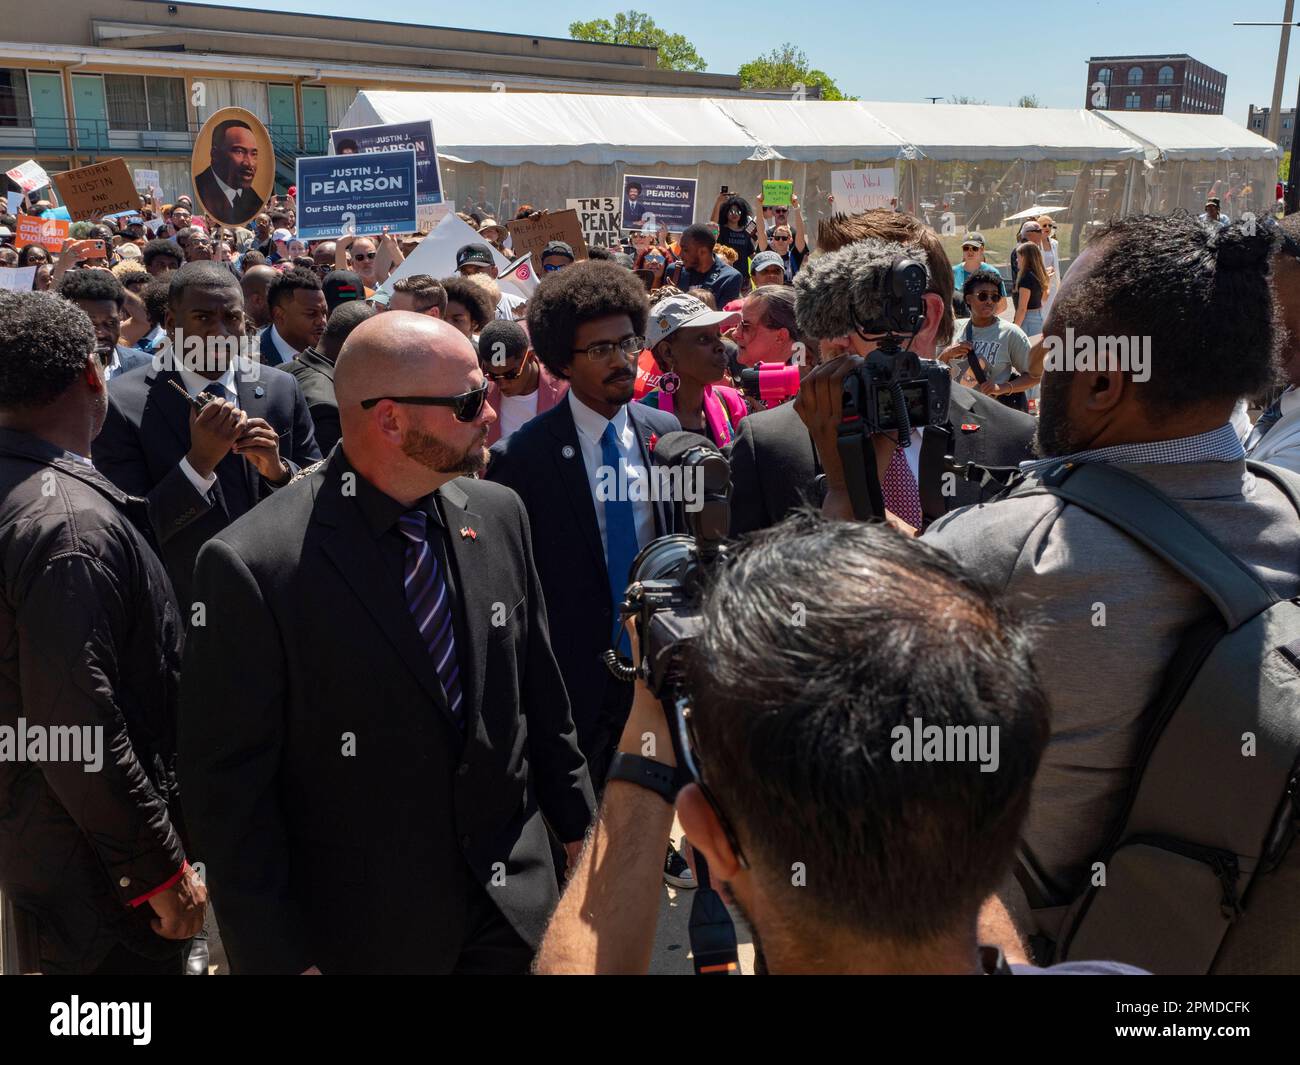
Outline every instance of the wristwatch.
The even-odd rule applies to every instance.
[[[607,780],[620,780],[646,788],[656,793],[672,807],[680,787],[677,781],[677,770],[673,767],[638,755],[619,752],[613,757],[607,775]]]

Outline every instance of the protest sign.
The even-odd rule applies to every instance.
[[[243,225],[251,221],[262,208],[274,189],[276,165],[274,148],[268,132],[256,115],[240,107],[225,107],[211,113],[196,137],[191,155],[191,177],[198,200],[207,214],[226,225]]]
[[[854,171],[833,171],[831,175],[831,191],[834,198],[834,207],[837,212],[856,213],[870,209],[892,207],[895,194],[894,171],[889,167]]]
[[[617,197],[596,197],[592,198],[566,198],[566,208],[577,212],[586,247],[614,248],[620,244],[620,217]]]
[[[28,160],[19,166],[7,171],[7,176],[18,184],[23,193],[28,193],[51,184],[49,177],[43,168],[33,160]]]
[[[580,221],[576,210],[565,210],[560,212],[545,213],[532,218],[511,220],[507,223],[512,249],[517,256],[530,253],[534,263],[540,264],[543,250],[549,242],[558,240],[570,244],[576,260],[586,260],[587,250]]]
[[[681,232],[694,221],[696,191],[697,181],[693,178],[662,177],[627,175],[623,179],[622,225],[623,229],[640,229],[648,225],[652,230],[663,224],[672,232]]]
[[[12,216],[17,216],[20,212],[24,193],[11,191],[7,193],[7,205],[8,213]]]
[[[790,207],[793,188],[793,181],[787,180],[763,180],[763,207]]]
[[[69,221],[29,215],[19,214],[16,218],[15,248],[21,248],[30,244],[37,244],[54,253],[60,252],[69,235],[70,225]]]
[[[441,179],[431,121],[427,120],[337,130],[331,131],[331,148],[336,155],[415,150],[417,162],[416,182],[417,202],[422,205],[443,203]]]
[[[416,179],[416,153],[410,148],[402,151],[388,151],[298,158],[296,175],[298,236],[304,239],[319,239],[344,235],[378,235],[386,230],[394,234],[415,233],[417,228]]]
[[[465,245],[473,243],[485,243],[479,234],[455,214],[448,214],[438,224],[417,246],[382,284],[379,290],[391,293],[394,282],[414,274],[427,274],[437,279],[457,274],[456,252]],[[509,268],[511,260],[486,243],[499,272]]]
[[[37,267],[31,266],[20,268],[0,268],[0,290],[6,290],[28,292],[32,291]]]
[[[455,201],[443,201],[442,203],[426,204],[417,204],[417,232],[424,234],[430,233],[447,214],[456,212]],[[417,158],[417,190],[418,188],[418,156]]]
[[[134,169],[133,176],[137,189],[143,192],[148,192],[154,197],[155,201],[161,201],[162,194],[159,171],[150,169]]]
[[[95,220],[107,215],[127,210],[140,211],[142,204],[133,179],[123,159],[116,158],[57,174],[54,179],[59,195],[74,221]]]

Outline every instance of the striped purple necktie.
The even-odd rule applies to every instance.
[[[431,657],[446,695],[451,715],[458,727],[463,731],[463,696],[459,674],[450,596],[435,553],[427,541],[427,515],[424,511],[414,510],[402,515],[399,521],[400,531],[407,540],[404,585],[408,607]]]

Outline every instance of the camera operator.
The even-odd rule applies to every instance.
[[[942,554],[877,524],[830,522],[806,510],[752,539],[718,575],[703,599],[701,635],[687,647],[685,684],[691,729],[690,763],[699,775],[676,795],[676,811],[693,845],[746,919],[764,970],[774,973],[973,974],[1027,970],[982,947],[981,906],[1011,865],[1035,770],[1048,733],[1047,705],[1030,663],[1026,633],[991,594]],[[657,792],[622,778],[609,781],[595,827],[544,937],[534,969],[542,974],[646,972],[653,944],[662,855],[675,808]],[[641,681],[619,751],[677,765],[663,708]],[[997,766],[969,756],[912,761],[907,740],[920,723],[992,737]],[[1076,962],[1060,972],[1134,971],[1122,967]],[[803,624],[789,623],[800,606]]]
[[[914,338],[902,337],[903,346],[927,359],[952,340],[952,269],[938,239],[913,218],[890,211],[873,210],[850,216],[836,215],[820,224],[818,246],[832,251],[809,260],[796,278],[798,326],[807,337],[822,339],[821,363],[803,378],[797,402],[751,415],[742,424],[729,451],[733,480],[732,533],[737,535],[773,525],[799,506],[810,502],[831,516],[853,517],[836,443],[840,422],[843,379],[878,343],[878,337],[864,337],[853,328],[850,306],[855,288],[875,286],[893,258],[908,255],[927,266],[924,325]],[[955,462],[1009,468],[1030,457],[1035,419],[961,385],[952,384],[947,422]],[[920,481],[921,432],[913,432],[912,446],[895,452],[887,437],[877,440],[880,475],[887,508],[916,528],[921,524]],[[954,478],[943,498],[949,510],[987,500],[1001,488]],[[863,255],[861,244],[873,240],[874,252]]]

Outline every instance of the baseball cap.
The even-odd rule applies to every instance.
[[[286,242],[292,239],[293,235],[288,229],[280,228],[273,231],[272,238],[275,243]]]
[[[547,243],[541,254],[541,258],[557,255],[566,257],[572,261],[575,257],[572,247],[566,242],[558,240],[554,240]]]
[[[495,261],[488,246],[481,243],[472,243],[461,247],[456,254],[456,266],[458,270],[466,264],[478,264],[490,267],[495,266]]]
[[[751,262],[751,273],[756,274],[766,269],[775,267],[783,269],[785,264],[779,255],[771,251],[762,251],[755,255]]]
[[[712,311],[699,299],[688,294],[675,294],[661,299],[652,306],[647,325],[646,345],[650,349],[681,327],[699,327],[721,323],[737,317],[737,312]]]
[[[982,234],[976,232],[966,234],[962,241],[962,246],[975,245],[981,248],[985,248],[985,239]]]
[[[328,308],[331,313],[339,304],[364,298],[364,286],[358,274],[350,270],[333,270],[326,274],[322,282]]]

